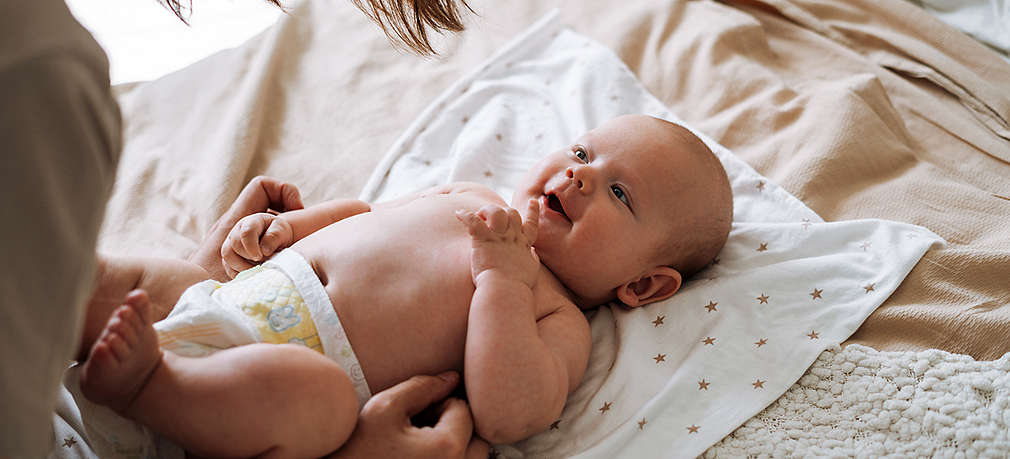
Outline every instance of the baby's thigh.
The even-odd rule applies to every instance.
[[[232,386],[237,390],[251,392],[242,395],[246,400],[258,400],[257,416],[263,419],[270,419],[269,426],[281,441],[281,448],[294,456],[315,457],[323,455],[341,446],[351,434],[356,424],[359,407],[358,397],[350,378],[340,366],[325,356],[304,346],[288,344],[254,344],[229,349],[230,364],[242,381]]]

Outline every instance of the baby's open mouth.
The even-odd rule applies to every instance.
[[[563,216],[565,219],[570,221],[570,218],[568,217],[560,200],[555,194],[551,193],[546,195],[546,199],[547,207]]]

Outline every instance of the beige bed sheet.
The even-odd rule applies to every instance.
[[[187,256],[249,178],[264,173],[297,183],[308,203],[339,196],[355,196],[393,141],[437,94],[550,9],[560,8],[563,22],[614,50],[654,94],[686,120],[741,156],[761,173],[778,182],[828,220],[878,217],[924,225],[948,240],[949,247],[928,253],[898,290],[849,340],[884,350],[937,348],[990,360],[1010,351],[1010,82],[1010,66],[991,51],[905,1],[613,1],[597,0],[497,2],[473,0],[467,33],[439,39],[440,59],[425,59],[390,48],[383,35],[345,0],[305,0],[289,17],[242,47],[221,53],[154,82],[120,87],[126,145],[100,246],[109,252]]]

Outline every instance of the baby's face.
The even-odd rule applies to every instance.
[[[656,248],[663,239],[673,237],[671,202],[678,200],[677,177],[692,172],[681,168],[690,166],[676,153],[681,141],[664,123],[648,117],[634,115],[617,118],[583,135],[573,144],[546,157],[527,173],[513,196],[513,206],[522,210],[529,199],[538,199],[541,208],[538,237],[534,245],[541,261],[577,296],[581,306],[589,306],[612,300],[617,287],[640,276],[652,266]]]

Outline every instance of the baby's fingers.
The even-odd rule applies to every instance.
[[[503,234],[507,231],[509,223],[509,216],[505,209],[496,205],[487,205],[478,210],[478,215],[487,222],[486,224],[493,233]]]
[[[293,237],[292,230],[289,223],[284,218],[274,218],[260,240],[259,245],[261,249],[263,257],[269,257],[278,249],[286,247]]]
[[[474,212],[460,209],[456,211],[455,215],[467,228],[471,237],[475,239],[487,239],[492,236],[492,233],[486,222]]]
[[[272,215],[262,213],[243,218],[238,224],[240,241],[245,253],[243,255],[248,259],[252,261],[258,261],[262,259],[263,255],[260,246],[260,237],[263,233],[265,228],[270,220],[274,218]]]
[[[522,231],[530,245],[535,243],[538,235],[538,231],[540,211],[540,205],[538,200],[530,199],[528,205],[522,226]]]
[[[229,278],[233,278],[240,272],[250,268],[253,266],[251,263],[231,249],[222,250],[222,263]]]
[[[506,234],[510,239],[517,240],[523,235],[523,225],[522,218],[517,210],[510,207],[507,212],[508,218],[508,228]]]

